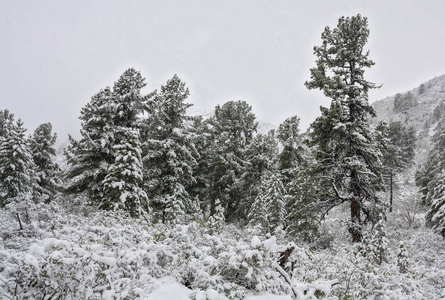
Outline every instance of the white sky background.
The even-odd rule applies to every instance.
[[[382,89],[370,92],[370,100],[374,101],[408,90],[445,73],[445,1],[310,1],[290,0],[250,1],[245,0],[109,1],[36,1],[30,0],[14,1],[0,0],[0,109],[8,109],[24,122],[30,133],[41,123],[50,122],[61,139],[66,139],[66,134],[71,133],[77,136],[80,128],[80,109],[101,89],[112,85],[127,68],[133,67],[141,72],[148,84],[145,93],[157,89],[176,73],[191,90],[189,102],[194,104],[196,109],[211,109],[230,100],[244,100],[250,103],[258,119],[278,125],[287,117],[299,115],[304,130],[319,114],[319,105],[328,106],[330,102],[320,91],[307,91],[303,83],[310,77],[309,68],[316,66],[312,47],[321,44],[321,33],[326,25],[335,28],[339,17],[360,14],[368,18],[371,33],[367,46],[376,65],[365,73],[367,79],[383,85]]]

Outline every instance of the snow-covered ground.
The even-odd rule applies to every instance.
[[[186,224],[170,226],[150,223],[142,219],[133,219],[116,212],[97,211],[73,199],[61,198],[49,204],[35,204],[26,200],[0,210],[0,294],[2,299],[47,299],[60,296],[64,299],[211,299],[283,300],[295,298],[300,299],[388,299],[445,299],[445,243],[442,238],[426,228],[423,223],[423,212],[416,204],[418,198],[410,175],[398,176],[399,188],[396,192],[394,213],[388,215],[386,231],[388,246],[385,261],[380,265],[361,255],[358,248],[350,244],[348,234],[340,220],[348,214],[347,209],[338,208],[323,225],[322,243],[309,245],[285,236],[281,231],[272,237],[260,235],[252,229],[228,225],[219,233],[214,233],[205,220],[190,221]],[[278,253],[295,246],[286,268],[287,280],[277,267]],[[406,272],[400,268],[400,241],[406,249]],[[18,213],[24,230],[19,230]]]

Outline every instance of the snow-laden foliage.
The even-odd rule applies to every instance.
[[[269,226],[269,221],[267,211],[267,202],[263,191],[260,191],[257,195],[249,213],[248,218],[249,222],[248,225],[253,228],[257,228],[261,232],[268,232]]]
[[[125,137],[120,144],[115,145],[114,149],[116,157],[115,162],[110,168],[107,175],[104,180],[104,192],[107,199],[104,203],[104,208],[123,209],[129,212],[133,216],[137,216],[141,213],[143,209],[147,209],[148,205],[148,201],[147,196],[141,187],[143,179],[142,174],[141,146],[139,140],[139,131],[135,130],[126,130],[124,134]]]
[[[279,127],[277,131],[277,138],[280,142],[282,146],[282,150],[278,156],[278,168],[283,177],[283,183],[286,185],[294,179],[295,179],[296,167],[300,165],[303,161],[303,155],[304,151],[303,138],[299,126],[300,120],[296,115],[285,120]]]
[[[5,131],[5,135],[0,137],[0,207],[2,207],[8,203],[15,201],[18,196],[28,194],[32,192],[33,182],[33,176],[34,164],[27,140],[25,137],[26,128],[23,128],[23,123],[20,119],[14,124],[10,124]]]
[[[269,178],[274,171],[276,164],[276,160],[278,152],[278,144],[272,132],[265,134],[258,133],[247,146],[243,152],[244,160],[244,170],[241,178],[242,204],[243,210],[241,215],[244,219],[248,215],[247,211],[250,209],[260,191],[263,187],[263,178]]]
[[[314,47],[317,67],[311,69],[311,80],[304,83],[308,89],[320,89],[328,97],[332,99],[330,108],[321,108],[322,115],[313,122],[310,129],[311,144],[316,152],[317,163],[314,168],[314,172],[319,179],[320,191],[318,195],[324,207],[325,212],[342,203],[347,202],[351,203],[351,220],[349,228],[353,241],[361,241],[362,227],[369,221],[376,222],[381,208],[381,201],[376,192],[382,189],[381,170],[381,154],[368,123],[369,116],[375,116],[374,109],[368,104],[368,91],[378,86],[364,79],[365,68],[371,67],[375,63],[369,59],[369,51],[364,50],[369,34],[367,18],[360,15],[347,18],[343,17],[339,19],[337,27],[333,29],[326,27],[322,35],[323,45]]]
[[[220,234],[224,227],[225,222],[224,209],[219,200],[217,199],[215,202],[215,213],[209,217],[208,222],[208,226],[211,231],[210,233],[219,234]]]
[[[46,299],[50,297],[68,299],[133,299],[154,297],[167,278],[172,278],[179,284],[189,288],[182,292],[192,299],[245,299],[255,299],[254,295],[287,295],[290,299],[438,299],[445,296],[443,288],[445,277],[444,242],[436,235],[424,229],[400,233],[391,225],[387,259],[380,264],[376,263],[373,257],[365,255],[356,247],[340,242],[343,237],[338,236],[331,248],[323,250],[311,250],[304,244],[298,244],[279,238],[252,235],[232,225],[224,225],[218,233],[203,221],[175,225],[151,224],[142,219],[132,218],[118,211],[78,211],[79,207],[70,200],[61,198],[48,204],[23,199],[0,210],[0,238],[0,293],[4,299]],[[397,240],[405,240],[403,252],[400,244]],[[18,215],[24,228],[19,230]],[[338,223],[333,220],[327,220],[331,226]]]
[[[288,183],[287,206],[287,211],[285,223],[286,225],[286,230],[290,236],[299,238],[306,241],[315,241],[319,234],[319,209],[317,206],[316,192],[317,188],[316,180],[310,173],[311,164],[315,161],[308,155],[303,163],[300,164],[298,168],[294,169],[294,172],[292,181]]]
[[[386,230],[386,226],[384,223],[384,219],[382,213],[379,220],[375,226],[374,232],[364,235],[362,244],[359,247],[362,255],[373,261],[380,266],[383,262],[387,262],[388,248],[388,241]]]
[[[289,294],[291,288],[276,269],[279,248],[274,237],[263,240],[255,236],[250,238],[245,236],[235,228],[228,228],[219,234],[203,224],[193,222],[187,225],[152,225],[140,220],[128,217],[118,212],[93,211],[86,217],[70,212],[55,201],[48,204],[41,203],[36,205],[31,201],[24,200],[16,204],[11,204],[0,212],[4,222],[1,227],[2,241],[0,256],[4,263],[0,269],[0,294],[7,298],[18,297],[26,299],[43,299],[47,297],[70,299],[88,298],[93,299],[131,299],[147,296],[154,290],[158,279],[167,276],[173,276],[180,283],[196,292],[211,289],[232,299],[241,299],[247,294],[268,292],[278,294]],[[17,216],[21,216],[24,230],[17,230]]]
[[[192,105],[185,102],[189,95],[189,90],[176,74],[158,91],[155,91],[149,96],[150,100],[147,109],[148,116],[141,123],[141,129],[143,157],[144,188],[150,201],[150,205],[153,210],[154,217],[163,222],[173,222],[191,210],[189,203],[194,202],[187,190],[195,181],[192,171],[197,162],[198,154],[192,141],[192,137],[187,125],[188,118],[185,111]]]
[[[120,143],[123,138],[122,133],[122,128],[134,129],[137,125],[138,116],[146,104],[146,97],[141,94],[141,90],[146,84],[140,73],[131,68],[123,73],[112,89],[108,86],[92,97],[90,102],[82,109],[80,118],[82,127],[81,134],[81,139],[77,141],[70,137],[70,144],[65,152],[68,166],[64,174],[67,181],[65,190],[71,194],[87,193],[92,204],[100,205],[104,197],[104,179],[108,175],[109,167],[114,164],[116,157],[114,146]]]
[[[208,137],[210,140],[208,152],[207,194],[210,199],[213,208],[215,200],[219,199],[225,208],[226,217],[228,220],[245,219],[250,209],[251,201],[247,202],[242,201],[246,195],[248,199],[251,191],[247,190],[245,184],[247,179],[242,177],[247,164],[246,157],[246,149],[253,140],[258,124],[255,120],[255,116],[250,105],[244,101],[230,101],[221,106],[216,106],[214,114],[208,121]]]
[[[426,216],[427,224],[444,237],[445,237],[445,154],[444,150],[445,144],[445,122],[443,119],[438,125],[438,127],[434,136],[434,148],[429,152],[427,160],[424,166],[417,174],[416,181],[423,195],[423,200],[429,209]]]
[[[10,113],[8,109],[4,109],[6,110],[0,110],[0,138],[5,138],[7,134],[11,131],[14,126],[14,114]]]
[[[276,174],[272,174],[270,178],[265,182],[265,188],[264,199],[266,203],[266,209],[270,232],[274,232],[275,229],[279,227],[284,227],[285,218],[286,214],[285,207],[285,196],[286,192],[280,176]]]
[[[56,153],[54,146],[56,141],[57,135],[52,133],[52,127],[51,123],[45,123],[38,126],[34,132],[33,136],[30,139],[30,149],[35,167],[35,178],[36,184],[34,184],[34,197],[46,201],[50,201],[56,194],[61,185],[59,170],[59,168],[57,164],[53,162],[53,158],[55,157]]]

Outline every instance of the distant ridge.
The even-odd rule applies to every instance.
[[[372,120],[373,126],[383,120],[388,122],[395,121],[402,121],[405,125],[414,127],[419,133],[425,130],[432,128],[437,121],[434,116],[434,110],[445,102],[445,74],[428,81],[409,91],[399,93],[403,96],[410,92],[414,98],[414,103],[404,110],[397,110],[394,104],[397,94],[375,102],[371,104],[376,111],[377,117]]]

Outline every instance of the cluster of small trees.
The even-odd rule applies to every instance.
[[[418,105],[418,102],[416,98],[411,92],[408,92],[404,94],[403,95],[399,93],[396,94],[394,100],[394,110],[397,112],[407,112],[409,109]],[[419,88],[419,94],[423,93],[425,89]]]
[[[7,110],[0,110],[0,207],[15,201],[19,198],[30,198],[36,201],[49,201],[55,196],[59,186],[59,167],[51,160],[55,153],[54,144],[57,136],[52,134],[52,127],[50,123],[41,124],[37,128],[32,136],[26,137],[25,134],[26,131],[21,120],[14,121],[14,115]]]

